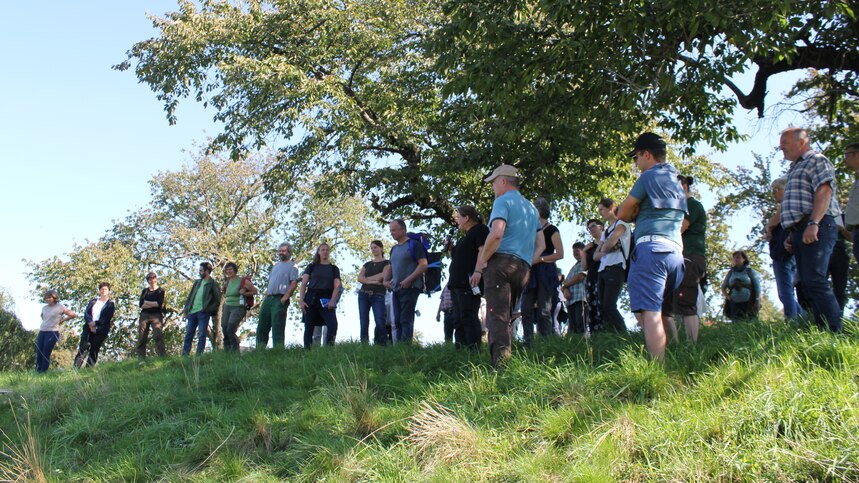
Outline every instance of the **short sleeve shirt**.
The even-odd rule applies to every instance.
[[[642,173],[633,185],[630,195],[639,200],[640,211],[636,219],[635,240],[637,241],[644,236],[659,236],[670,239],[679,245],[682,245],[681,230],[682,221],[687,210],[686,194],[677,178],[677,173],[673,166],[663,163],[658,163]]]
[[[387,260],[384,260],[380,262],[370,261],[366,262],[363,266],[365,276],[368,277],[383,273],[385,267],[391,263]],[[361,289],[363,292],[367,292],[373,295],[385,295],[386,290],[383,284],[363,284]]]
[[[270,295],[282,295],[286,293],[292,282],[299,279],[297,268],[293,261],[280,261],[273,266],[270,275],[269,284],[267,288],[266,293]]]
[[[399,283],[413,273],[419,264],[417,260],[427,258],[426,250],[420,242],[409,239],[406,243],[394,245],[391,249],[390,254],[390,261],[392,269],[392,286],[397,287]],[[411,283],[411,288],[423,289],[423,279],[419,277]],[[415,250],[413,257],[411,250]]]
[[[689,225],[686,231],[682,235],[684,254],[697,254],[702,256],[706,254],[706,212],[701,202],[693,198],[687,198],[688,215],[684,218],[689,221]]]
[[[584,280],[580,282],[569,286],[570,297],[566,300],[568,304],[584,301],[585,299],[585,285]],[[577,275],[583,273],[582,264],[579,260],[571,269],[567,275],[566,280],[568,282]]]
[[[449,270],[448,287],[453,288],[465,289],[471,287],[468,280],[470,272],[472,273],[476,264],[479,250],[484,244],[489,233],[489,228],[485,225],[481,223],[473,226],[465,235],[453,248]]]
[[[330,264],[317,264],[311,263],[304,270],[303,275],[308,275],[309,277],[307,288],[308,290],[328,292],[329,293],[334,292],[334,279],[340,279],[340,270],[336,265]]]
[[[58,331],[59,329],[61,319],[66,307],[59,303],[52,305],[43,305],[41,313],[42,323],[39,329],[41,331]]]
[[[601,241],[607,240],[619,226],[624,226],[625,229],[613,251],[605,254],[600,261],[598,271],[602,271],[607,267],[618,265],[625,269],[630,250],[631,232],[631,228],[628,223],[618,219],[615,223],[601,234]]]
[[[496,220],[503,220],[507,223],[504,235],[496,252],[514,256],[522,260],[530,267],[534,250],[536,235],[540,228],[538,212],[531,202],[522,196],[518,190],[511,190],[495,199],[491,213],[489,227]]]
[[[815,192],[821,185],[829,183],[832,188],[832,194],[826,215],[837,216],[841,214],[835,191],[835,173],[833,165],[822,155],[808,151],[792,164],[788,172],[784,197],[781,207],[781,224],[786,229],[790,228],[812,212]]]

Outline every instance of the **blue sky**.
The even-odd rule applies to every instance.
[[[190,101],[179,105],[178,125],[168,126],[160,101],[130,72],[113,71],[111,66],[122,61],[133,43],[155,35],[146,13],[162,14],[177,8],[174,0],[124,0],[115,2],[93,1],[1,2],[0,15],[0,162],[5,180],[0,196],[6,235],[0,238],[0,285],[13,295],[17,312],[28,328],[38,327],[40,304],[31,296],[22,259],[40,260],[69,252],[75,244],[97,239],[118,219],[148,202],[148,179],[158,171],[178,168],[188,159],[184,152],[219,131],[211,120],[213,113]],[[778,132],[790,123],[801,124],[801,119],[789,113],[760,121],[753,114],[739,113],[735,125],[752,136],[750,141],[733,146],[725,154],[702,148],[700,154],[708,154],[731,167],[752,164],[752,153],[770,154],[778,141]],[[422,314],[416,326],[430,340],[440,339],[440,326],[433,321],[438,297],[420,303]],[[770,85],[771,103],[788,88],[795,73],[775,77]],[[743,244],[743,229],[750,223],[741,216],[734,219],[738,243]],[[567,224],[561,228],[565,246],[569,246],[575,230]],[[573,262],[571,255],[559,264],[566,272]],[[748,90],[751,75],[738,81]],[[345,326],[341,332],[348,337],[356,331]]]

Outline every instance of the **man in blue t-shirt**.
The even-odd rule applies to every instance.
[[[636,223],[635,232],[635,247],[631,256],[632,261],[628,278],[628,289],[631,308],[644,333],[646,347],[651,356],[658,361],[663,361],[666,344],[666,334],[661,314],[664,297],[670,297],[683,279],[684,267],[681,228],[687,209],[686,195],[678,179],[676,169],[665,163],[666,153],[666,143],[661,137],[653,133],[644,133],[638,137],[633,150],[628,153],[635,161],[642,174],[634,184],[630,193],[619,209],[618,216],[623,221]]]
[[[385,281],[385,286],[393,291],[394,332],[393,337],[395,342],[405,342],[409,343],[413,340],[415,312],[418,298],[423,288],[423,275],[427,269],[427,254],[422,244],[409,238],[405,221],[401,219],[395,219],[388,224],[392,238],[397,242],[390,250],[391,279]]]
[[[471,285],[476,286],[485,276],[486,324],[492,366],[498,368],[503,361],[510,357],[512,340],[512,312],[527,279],[532,261],[542,253],[545,247],[545,241],[540,229],[538,213],[532,203],[523,197],[519,191],[520,181],[518,170],[511,165],[501,164],[484,181],[491,182],[495,198],[489,219],[490,231],[483,248],[475,271],[471,278]]]

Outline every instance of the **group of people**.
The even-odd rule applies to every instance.
[[[605,330],[626,333],[626,325],[617,303],[626,283],[631,309],[644,334],[646,349],[655,360],[663,360],[668,339],[679,338],[673,315],[682,316],[688,342],[697,342],[706,267],[706,213],[701,203],[689,195],[694,179],[680,175],[666,160],[666,142],[655,133],[643,133],[628,154],[641,172],[625,200],[619,206],[610,198],[601,199],[597,210],[602,219],[588,219],[587,229],[594,241],[571,245],[576,263],[565,278],[559,277],[556,262],[565,256],[559,229],[549,222],[549,203],[540,197],[532,203],[520,193],[522,179],[516,167],[502,163],[487,178],[495,197],[487,226],[473,205],[456,207],[455,221],[463,236],[444,245],[450,257],[446,294],[450,309],[452,338],[458,347],[479,349],[484,329],[479,312],[485,298],[485,324],[492,366],[498,367],[510,356],[515,320],[521,315],[524,345],[530,345],[535,333],[544,337],[559,333],[554,311],[559,295],[568,310],[570,333]],[[795,297],[794,285],[818,326],[841,331],[841,309],[827,278],[831,257],[839,235],[852,240],[859,227],[859,142],[847,146],[844,163],[857,174],[843,218],[836,199],[834,167],[826,158],[810,149],[807,132],[799,127],[783,131],[780,146],[791,166],[786,176],[772,184],[779,210],[766,226],[778,292],[787,318],[793,319],[803,312]],[[360,268],[358,302],[361,342],[370,342],[370,312],[374,321],[373,340],[376,345],[413,340],[417,297],[422,293],[429,254],[423,245],[408,233],[406,221],[397,218],[388,224],[394,243],[386,260],[383,242],[375,240],[369,245],[373,258]],[[310,348],[324,326],[324,344],[334,345],[338,327],[336,308],[343,292],[339,268],[330,261],[330,245],[321,243],[300,277],[288,243],[278,246],[279,261],[272,267],[259,312],[256,339],[256,348],[266,348],[271,335],[273,347],[284,347],[287,308],[297,288],[304,326],[304,346]],[[183,354],[188,355],[196,335],[198,355],[204,350],[210,321],[220,310],[225,350],[239,350],[237,331],[259,292],[249,277],[239,277],[237,264],[226,263],[224,287],[212,278],[212,264],[204,262],[181,311],[186,320]],[[733,253],[733,264],[721,286],[726,302],[726,316],[736,319],[754,315],[761,296],[760,279],[743,251]],[[86,306],[76,366],[96,363],[115,310],[108,283],[101,282],[98,295]],[[150,331],[158,354],[163,356],[164,290],[158,286],[156,273],[150,272],[139,300],[140,314],[137,353],[144,358]],[[77,315],[60,303],[56,291],[47,291],[36,345],[37,371],[47,370],[60,325]]]

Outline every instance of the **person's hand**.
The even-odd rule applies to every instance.
[[[290,298],[285,295],[280,300],[282,305],[286,305],[288,303],[289,299]]]
[[[301,300],[299,303],[300,308],[302,312],[307,312],[305,311],[309,308],[308,306],[304,300]]]
[[[392,289],[392,281],[388,280],[390,281],[383,282],[382,285],[387,289]]]
[[[480,272],[476,272],[471,275],[471,276],[469,280],[470,286],[473,287],[478,286],[482,277],[482,273]]]
[[[90,330],[92,333],[96,333],[97,329],[96,330],[96,325],[93,323],[89,323],[88,325]]]
[[[336,309],[336,300],[334,299],[330,299],[327,305],[328,310],[332,310]]]
[[[793,253],[792,241],[792,237],[788,236],[785,240],[783,244],[785,249],[788,253]]]
[[[435,318],[437,322],[440,322],[441,318],[440,316],[440,312],[438,313],[437,314]]]
[[[399,283],[400,287],[400,288],[404,288],[406,289],[411,287],[412,283],[408,278],[406,278]]]
[[[807,245],[814,243],[818,241],[818,237],[819,227],[817,224],[808,224],[804,230],[802,239],[803,243]]]

